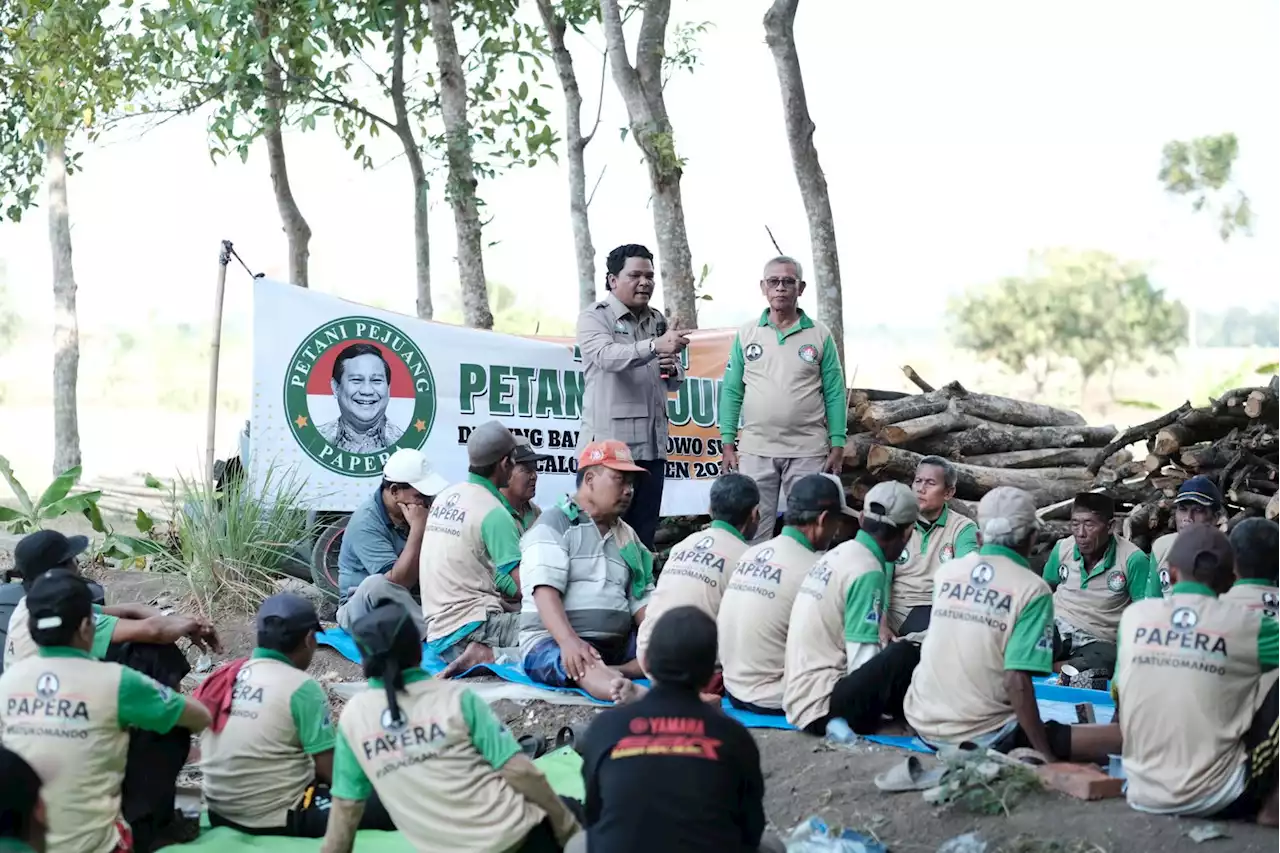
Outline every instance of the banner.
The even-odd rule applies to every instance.
[[[540,466],[536,502],[544,508],[575,488],[576,454],[584,382],[580,358],[572,339],[523,337],[430,322],[357,304],[287,284],[258,279],[254,293],[254,369],[249,464],[254,482],[262,487],[270,469],[291,470],[307,482],[302,498],[313,509],[349,512],[377,486],[385,459],[398,448],[420,448],[441,474],[453,483],[467,474],[466,442],[472,428],[491,420],[498,420],[551,458]],[[693,332],[684,359],[687,379],[667,402],[671,425],[662,513],[668,515],[705,514],[710,483],[719,473],[721,452],[717,413],[720,387],[734,331],[721,329]],[[371,436],[368,426],[381,422],[382,426]]]

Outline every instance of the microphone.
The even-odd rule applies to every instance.
[[[668,329],[667,321],[664,315],[659,312],[656,328],[657,337],[661,337],[667,333]],[[671,378],[671,375],[665,367],[660,366],[660,378],[664,380]]]

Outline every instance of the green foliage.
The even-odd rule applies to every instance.
[[[663,87],[679,72],[693,73],[701,64],[701,50],[698,44],[698,38],[708,32],[714,25],[708,21],[700,22],[679,22],[669,28],[662,63]]]
[[[988,757],[982,752],[972,756],[961,755],[949,760],[939,786],[925,792],[924,799],[934,805],[952,805],[971,812],[990,815],[1002,814],[1008,816],[1014,807],[1027,796],[1041,789],[1040,780],[1030,767]]]
[[[281,567],[291,558],[296,544],[314,533],[299,499],[306,482],[273,467],[267,471],[258,492],[246,478],[234,478],[223,492],[201,478],[190,480],[180,477],[173,493],[173,528],[175,547],[156,556],[153,569],[185,574],[197,595],[209,610],[216,601],[251,613],[265,596],[275,591],[274,580],[282,574]]]
[[[77,466],[62,473],[51,482],[37,499],[33,500],[15,475],[7,458],[0,456],[0,472],[19,504],[18,508],[0,507],[0,524],[7,524],[10,532],[23,534],[42,529],[44,522],[67,514],[97,512],[97,502],[101,495],[101,491],[91,491],[70,495],[71,490],[78,482],[81,475],[81,468]]]
[[[1171,356],[1185,339],[1187,317],[1185,308],[1152,285],[1143,269],[1098,251],[1079,252],[1054,250],[1037,254],[1026,277],[1004,279],[951,300],[948,310],[958,345],[1000,363],[1012,372],[1030,371],[1040,392],[1049,373],[1066,357],[1078,363],[1084,383],[1107,367],[1141,361],[1151,356]]]
[[[1280,347],[1280,304],[1274,302],[1254,307],[1234,306],[1219,312],[1196,311],[1196,345],[1211,347]]]
[[[1217,216],[1220,239],[1226,241],[1237,232],[1250,234],[1253,216],[1249,198],[1243,191],[1231,188],[1232,169],[1239,150],[1237,137],[1232,132],[1215,136],[1205,136],[1186,141],[1171,141],[1164,146],[1158,178],[1170,194],[1191,198],[1193,211],[1199,212],[1207,209]]]
[[[109,0],[10,0],[0,4],[0,85],[7,96],[0,106],[0,207],[5,217],[16,221],[34,203],[46,141],[68,138],[80,130],[92,140],[102,128],[99,119],[124,105],[143,82],[133,58],[135,39],[129,31],[128,2],[121,8],[112,8]],[[77,154],[67,156],[67,171],[74,171]]]

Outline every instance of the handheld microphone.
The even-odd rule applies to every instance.
[[[662,337],[668,332],[668,325],[665,316],[659,313],[656,328],[656,337]],[[671,375],[665,367],[660,366],[660,378],[664,380],[671,378]]]

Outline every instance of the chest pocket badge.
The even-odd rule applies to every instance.
[[[1061,564],[1058,571],[1059,577],[1059,583],[1064,582],[1068,579],[1070,572],[1069,567],[1065,564]]]
[[[614,325],[614,333],[625,334],[629,331],[626,321],[622,319],[618,319]]]
[[[798,355],[801,360],[809,364],[816,364],[819,358],[817,348],[811,344],[803,344],[798,351]]]
[[[954,557],[954,547],[950,544],[946,544],[941,548],[940,557],[940,562],[946,562],[952,560]]]
[[[1118,593],[1124,590],[1126,583],[1126,578],[1123,572],[1119,570],[1114,570],[1107,575],[1106,583],[1108,590],[1114,593]]]
[[[748,361],[755,361],[762,357],[763,353],[763,347],[757,343],[750,343],[744,350],[744,358]]]

